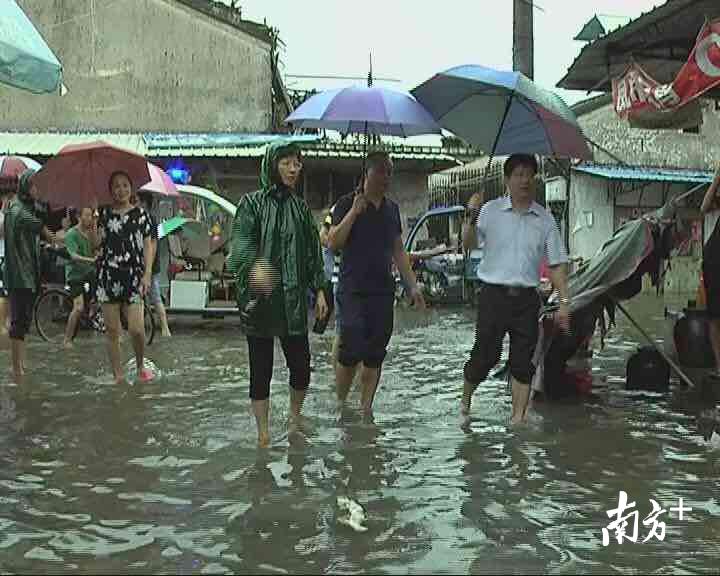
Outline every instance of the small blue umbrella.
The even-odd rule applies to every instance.
[[[311,97],[296,109],[285,121],[298,128],[327,129],[338,131],[344,134],[353,133],[400,136],[405,137],[423,134],[440,133],[441,128],[429,113],[409,93],[371,86],[352,86],[344,88],[324,91]]]
[[[56,57],[21,8],[17,5],[16,0],[0,0],[0,82],[35,93],[50,93],[59,91],[62,78],[62,66]]]
[[[492,155],[505,155],[515,153],[525,153],[584,159],[591,159],[592,155],[575,115],[559,96],[540,87],[521,73],[497,70],[476,65],[457,66],[437,74],[410,92],[429,111],[442,127],[453,132],[458,137]]]

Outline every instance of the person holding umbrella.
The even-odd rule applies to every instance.
[[[150,289],[152,274],[152,258],[153,254],[151,220],[144,208],[132,204],[133,184],[129,175],[121,170],[110,175],[108,186],[113,200],[112,205],[101,209],[98,222],[98,231],[100,242],[100,254],[98,258],[98,278],[97,297],[103,308],[109,352],[115,383],[121,383],[125,380],[120,353],[121,307],[126,307],[129,331],[135,355],[138,378],[142,383],[154,379],[152,371],[144,367],[144,349],[145,343],[143,298]]]
[[[269,396],[273,367],[274,338],[279,338],[290,373],[290,416],[287,431],[294,432],[300,424],[302,407],[310,381],[310,356],[308,334],[308,290],[316,295],[316,317],[323,318],[329,313],[325,294],[326,286],[318,230],[307,204],[295,191],[302,166],[298,146],[281,140],[268,146],[261,167],[261,189],[242,198],[238,205],[232,228],[231,247],[228,269],[236,278],[238,307],[248,344],[250,371],[250,385],[249,392],[256,421],[259,447],[266,447],[270,444],[269,423]]]
[[[328,236],[328,245],[334,251],[343,250],[337,299],[342,312],[336,379],[337,396],[340,406],[346,401],[358,364],[363,363],[360,377],[362,388],[361,405],[366,416],[370,416],[387,347],[393,330],[395,282],[390,269],[394,261],[409,289],[410,296],[417,309],[425,309],[425,303],[402,243],[399,206],[385,195],[392,179],[393,163],[386,151],[373,151],[367,157],[361,192],[341,198],[333,211],[333,223]]]
[[[462,426],[467,427],[470,421],[470,406],[473,393],[500,359],[504,334],[510,333],[510,373],[512,381],[512,406],[511,425],[526,420],[531,380],[534,373],[532,358],[538,338],[540,267],[543,257],[547,255],[552,285],[559,293],[558,322],[563,330],[569,330],[569,304],[565,266],[568,259],[557,226],[551,213],[535,202],[535,182],[538,166],[534,155],[514,154],[504,162],[504,176],[509,195],[486,202],[480,209],[476,197],[470,204],[463,231],[464,247],[468,251],[482,243],[484,256],[477,274],[483,283],[479,291],[475,342],[464,368],[464,386],[461,404]]]
[[[39,241],[41,237],[52,244],[55,240],[54,234],[46,227],[36,211],[37,190],[31,180],[35,170],[27,170],[19,176],[17,194],[8,202],[4,222],[5,260],[5,285],[9,299],[11,319],[9,333],[11,344],[13,375],[16,382],[21,383],[24,377],[26,365],[26,348],[24,338],[31,324],[36,295],[40,287],[40,274]]]

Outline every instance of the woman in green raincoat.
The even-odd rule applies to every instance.
[[[308,292],[316,294],[316,316],[323,319],[328,311],[324,290],[326,286],[318,231],[308,205],[295,191],[302,166],[298,147],[285,141],[268,145],[262,164],[261,173],[262,189],[244,196],[239,203],[233,224],[229,268],[236,278],[238,304],[248,343],[250,370],[250,395],[258,431],[258,444],[263,447],[269,446],[269,394],[273,365],[274,338],[279,338],[290,374],[290,419],[288,425],[290,434],[300,425],[301,410],[310,379],[310,357],[308,337]]]
[[[26,354],[25,337],[30,328],[35,300],[40,288],[40,268],[39,245],[41,237],[49,242],[55,242],[55,235],[48,230],[35,208],[37,190],[32,182],[33,170],[26,170],[19,178],[16,196],[9,201],[4,221],[5,259],[5,274],[4,283],[8,293],[11,319],[9,331],[14,379],[18,384],[24,379]]]

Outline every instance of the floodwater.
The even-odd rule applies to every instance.
[[[247,391],[246,346],[233,321],[177,325],[173,340],[157,340],[148,353],[163,373],[152,385],[119,388],[110,382],[103,340],[89,339],[66,355],[33,338],[30,347],[30,374],[23,388],[9,386],[6,368],[0,378],[0,573],[612,573],[711,573],[720,565],[720,452],[704,439],[696,417],[708,404],[677,381],[668,395],[624,392],[625,359],[638,346],[638,335],[623,318],[594,359],[595,395],[580,401],[538,405],[528,426],[508,430],[509,396],[503,381],[488,381],[476,392],[471,432],[460,430],[458,412],[462,367],[473,337],[472,310],[431,312],[424,323],[407,312],[400,317],[376,401],[374,423],[363,422],[357,410],[359,393],[351,395],[351,409],[337,418],[329,360],[330,335],[313,339],[315,369],[306,407],[308,441],[288,443],[284,430],[288,410],[287,373],[278,349],[272,392],[272,449],[258,452]],[[605,512],[618,506],[619,491],[625,491],[639,513],[637,539],[618,544],[611,529],[609,546],[603,546],[603,529],[613,520]],[[653,296],[629,304],[643,325],[658,337],[662,337],[663,304]],[[348,496],[365,508],[367,532],[358,532],[338,522],[337,497]],[[651,529],[652,498],[660,505],[656,537],[644,542]],[[2,350],[0,366],[9,366],[8,351]],[[633,516],[625,532],[633,537]],[[679,518],[679,498],[687,509]]]

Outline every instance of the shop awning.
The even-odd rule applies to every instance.
[[[702,184],[711,182],[714,174],[712,171],[665,168],[633,166],[584,164],[573,168],[574,171],[583,173],[611,180],[638,181],[669,182]]]

